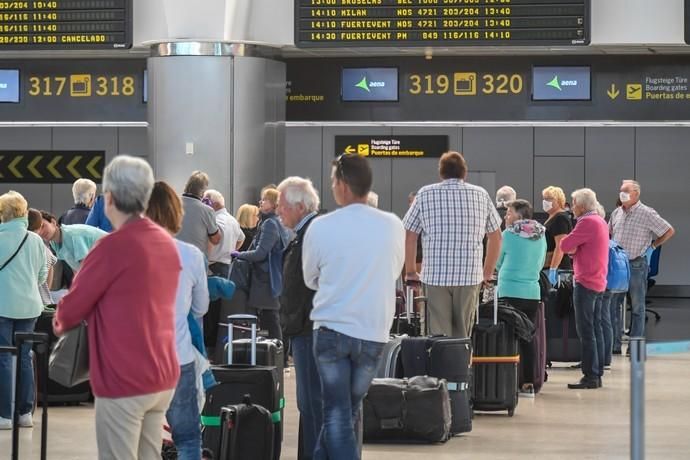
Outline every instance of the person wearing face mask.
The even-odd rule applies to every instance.
[[[560,247],[563,252],[573,255],[574,267],[573,300],[577,331],[580,339],[582,362],[581,368],[584,375],[579,382],[567,385],[571,389],[595,389],[601,387],[604,368],[604,357],[600,356],[603,346],[599,348],[599,340],[603,340],[596,319],[601,317],[597,309],[601,307],[601,297],[606,288],[607,282],[609,239],[608,229],[605,221],[597,212],[599,205],[595,194],[591,189],[583,188],[572,193],[572,209],[578,220],[572,232],[560,241]]]
[[[633,180],[624,180],[621,185],[619,197],[622,205],[612,213],[609,223],[609,229],[613,239],[624,249],[630,260],[630,267],[631,275],[629,287],[629,293],[631,300],[632,319],[630,337],[643,337],[645,333],[645,318],[647,279],[649,267],[649,260],[653,251],[671,238],[675,232],[674,228],[653,209],[640,201],[640,184]]]
[[[496,209],[501,219],[501,230],[505,230],[505,219],[509,203],[517,199],[516,191],[512,187],[505,185],[498,189],[496,193]]]
[[[561,240],[572,231],[572,224],[571,217],[565,209],[566,201],[564,191],[559,187],[553,186],[549,186],[542,191],[543,200],[542,205],[543,209],[549,216],[545,223],[546,233],[547,253],[544,266],[544,269],[548,269],[548,277],[552,285],[557,284],[558,270],[571,270],[572,266],[570,257],[564,254],[559,245]]]
[[[234,251],[230,254],[236,258],[245,260],[252,263],[252,283],[261,282],[266,284],[265,290],[271,293],[272,300],[265,305],[254,305],[261,329],[267,330],[269,338],[282,340],[282,335],[279,310],[279,297],[283,289],[282,269],[283,265],[283,253],[290,240],[290,234],[276,215],[279,193],[275,188],[264,188],[261,195],[260,206],[261,217],[257,233],[248,251]]]
[[[506,228],[503,233],[503,243],[497,264],[498,274],[498,295],[514,307],[525,313],[532,322],[536,324],[538,310],[541,298],[539,282],[539,276],[546,254],[545,228],[532,218],[533,213],[531,204],[525,200],[516,200],[508,203],[505,219]],[[522,372],[520,394],[527,397],[534,397],[534,362],[537,351],[533,340],[527,343],[521,341],[520,356]]]

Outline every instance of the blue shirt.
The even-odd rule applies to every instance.
[[[111,224],[107,217],[106,217],[104,208],[105,204],[103,195],[99,195],[86,220],[85,224],[91,226],[96,227],[106,232],[110,233],[113,229]]]
[[[94,244],[101,238],[108,234],[104,231],[88,225],[76,224],[74,225],[64,225],[60,227],[62,234],[62,239],[61,244],[51,240],[50,244],[58,259],[66,262],[74,272],[79,270],[81,263],[86,257]]]
[[[46,262],[45,246],[40,237],[32,232],[28,232],[27,240],[14,258],[0,273],[0,317],[16,319],[26,319],[39,317],[43,309],[43,303],[39,291],[39,285],[46,281],[48,273]],[[14,219],[0,225],[0,266],[6,263],[19,247],[28,230],[28,219],[24,217]]]
[[[498,297],[510,297],[531,300],[540,300],[539,275],[544,263],[546,252],[546,240],[544,236],[535,240],[524,238],[506,229],[503,233],[503,241],[497,266],[498,270]]]
[[[197,247],[179,240],[175,240],[181,261],[182,269],[180,273],[175,306],[175,322],[176,348],[179,362],[181,366],[194,361],[194,353],[188,319],[190,313],[197,319],[203,317],[208,310],[209,302],[209,296],[207,282],[205,257]]]

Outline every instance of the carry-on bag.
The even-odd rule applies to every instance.
[[[557,285],[550,292],[545,307],[546,340],[547,362],[550,366],[554,362],[581,362],[581,348],[576,326],[575,313],[573,302],[573,286],[571,276],[572,272],[559,271]]]
[[[251,355],[250,364],[233,364],[233,346],[228,346],[228,360],[229,364],[212,366],[213,375],[218,383],[207,391],[206,400],[201,416],[202,425],[202,441],[203,447],[208,448],[217,459],[220,451],[221,431],[221,411],[223,407],[242,403],[245,395],[250,395],[251,400],[254,404],[262,406],[271,412],[274,425],[282,424],[280,401],[280,395],[282,391],[275,366],[256,366],[257,320],[256,316],[248,315],[232,315],[228,317],[229,329],[229,345],[233,342],[232,325],[238,323],[251,323]],[[275,430],[273,451],[275,458],[279,459],[281,438],[280,439],[281,427],[277,426]]]
[[[19,460],[19,414],[20,393],[21,381],[22,355],[20,351],[24,344],[30,345],[33,351],[38,357],[38,367],[37,372],[47,376],[48,370],[49,337],[46,333],[16,332],[14,338],[15,346],[4,346],[0,347],[0,353],[8,353],[16,356],[16,366],[14,370],[15,381],[14,382],[14,405],[12,413],[12,435],[11,460]],[[47,456],[47,398],[47,390],[46,379],[43,377],[39,393],[41,394],[42,404],[43,408],[42,412],[41,427],[41,443],[40,460],[46,460]]]
[[[451,413],[449,395],[446,380],[425,376],[417,376],[409,379],[374,379],[363,402],[364,418],[364,441],[422,441],[432,443],[444,443],[450,438]]]
[[[533,386],[535,394],[540,391],[547,378],[546,371],[547,361],[546,357],[547,353],[546,348],[546,332],[544,307],[544,303],[540,302],[536,313],[536,317],[534,341],[534,347],[536,354],[533,361],[534,365],[533,373],[534,377]],[[520,363],[519,384],[519,388],[525,383],[530,383],[525,381],[522,367],[523,363]]]
[[[71,387],[64,386],[49,378],[48,377],[47,388],[47,402],[50,404],[77,404],[89,401],[92,395],[89,381],[83,382]],[[47,333],[49,337],[49,353],[54,347],[58,340],[54,333],[52,324],[55,313],[53,309],[46,308],[38,319],[34,328],[35,332],[40,332]],[[37,376],[39,385],[43,382],[40,380],[44,377],[40,372]]]
[[[410,378],[416,376],[425,375],[446,380],[450,395],[452,420],[450,431],[453,435],[472,431],[471,382],[472,376],[471,363],[472,347],[470,338],[451,338],[443,336],[431,336],[433,337],[403,338],[401,346],[401,359],[404,377]]]
[[[421,315],[414,306],[425,298],[421,297],[414,297],[414,291],[411,287],[407,287],[405,294],[399,291],[396,296],[396,312],[391,329],[391,334],[396,335],[407,335],[413,337],[419,337],[422,333],[422,328]]]
[[[241,404],[226,406],[221,409],[221,439],[218,460],[242,460],[246,459],[259,460],[274,460],[274,425],[271,412],[262,406],[253,404],[250,395],[245,395]]]
[[[512,324],[498,320],[498,312],[499,306],[497,288],[494,293],[493,305],[489,304],[481,304],[478,309],[477,316],[477,322],[473,330],[472,339],[473,355],[472,359],[473,383],[473,407],[475,411],[498,411],[507,410],[509,416],[513,416],[518,402],[518,381],[519,343]],[[479,309],[494,307],[492,318],[481,317]]]

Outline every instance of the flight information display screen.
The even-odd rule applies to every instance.
[[[566,45],[588,45],[590,41],[590,0],[295,0],[295,44],[299,48],[320,47],[409,46],[466,46],[507,44],[529,46]]]
[[[19,0],[15,1],[0,0],[0,51],[14,50],[97,49],[129,49],[132,45],[132,0]]]

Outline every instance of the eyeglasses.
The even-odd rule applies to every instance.
[[[345,172],[345,158],[351,158],[357,155],[353,154],[349,154],[345,153],[340,155],[337,159],[336,164],[336,178],[340,178],[343,182],[347,182],[347,175]]]

